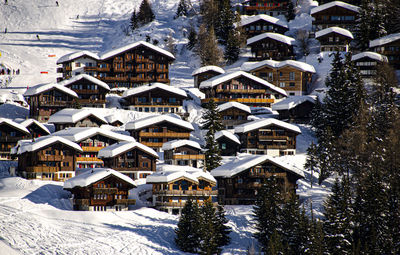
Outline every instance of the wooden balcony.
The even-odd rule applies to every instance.
[[[64,160],[65,157],[62,155],[39,155],[38,158],[39,161],[60,161]]]
[[[39,101],[40,106],[45,106],[62,107],[66,107],[66,108],[73,103],[70,101],[52,101],[48,100],[50,101]]]
[[[96,157],[77,157],[76,160],[78,162],[89,162],[98,163],[102,163],[104,162]]]
[[[77,99],[77,101],[81,104],[106,104],[106,100],[101,100],[85,99]]]
[[[156,206],[163,207],[177,207],[179,208],[184,207],[185,203],[186,202],[164,202],[156,201]],[[199,201],[198,204],[201,205],[205,203],[203,201]],[[214,202],[216,203],[212,203],[214,207],[218,206],[218,203]]]
[[[263,178],[267,178],[271,176],[286,177],[287,175],[287,174],[283,172],[284,173],[275,173],[269,172],[265,173],[251,172],[250,170],[249,176],[252,177],[261,178],[259,177]]]
[[[116,188],[93,188],[93,193],[96,194],[116,194],[118,191],[118,189]]]
[[[158,73],[168,73],[168,69],[163,69],[157,68],[156,71]]]
[[[139,136],[142,137],[159,138],[187,138],[187,140],[190,136],[190,134],[189,132],[185,133],[171,132],[158,132],[160,133],[154,132],[141,132],[143,131],[139,132]]]
[[[87,66],[89,67],[84,67],[84,71],[87,72],[96,71],[99,69],[95,66]]]
[[[263,104],[274,103],[275,100],[273,99],[261,98],[235,98],[237,99],[229,98],[213,98],[215,102],[219,103],[232,102],[237,102],[247,104],[245,103],[254,104]],[[202,103],[207,103],[209,102],[211,98],[205,98],[207,99],[202,99]]]
[[[148,63],[149,61],[149,59],[147,58],[135,58],[135,61],[138,63]]]
[[[52,173],[57,172],[61,169],[58,167],[42,166],[35,166],[31,167],[27,167],[26,170],[28,172],[33,172],[37,173],[37,172],[41,173],[39,172]]]
[[[90,204],[90,200],[88,199],[74,199],[73,202],[74,205],[80,205],[80,206],[84,205],[89,206]]]
[[[71,71],[72,69],[72,67],[71,66],[67,66],[63,69],[65,69],[65,71]]]
[[[184,196],[214,196],[218,195],[218,191],[216,190],[161,190],[159,191],[153,191],[153,194],[159,195]]]
[[[128,81],[129,79],[129,77],[103,77],[100,79],[104,79],[106,81]]]
[[[144,141],[140,142],[144,145],[145,145],[149,147],[161,147],[163,146],[163,142],[142,142]]]
[[[264,89],[216,89],[216,93],[229,93],[227,94],[233,93],[250,94],[262,94],[266,93],[266,90]]]
[[[0,142],[13,143],[19,142],[18,141],[23,139],[27,139],[27,137],[13,137],[7,136],[4,136],[0,137]]]
[[[134,205],[136,204],[136,200],[134,199],[116,199],[116,204],[119,205]]]
[[[267,135],[260,135],[258,136],[259,140],[286,140],[284,141],[288,140],[288,136],[283,136]]]
[[[194,155],[188,154],[184,155],[178,154],[174,154],[172,157],[172,159],[187,160],[203,160],[205,159],[205,155],[203,154]]]
[[[106,147],[103,146],[83,146],[81,147],[84,152],[97,152],[102,149]]]
[[[110,71],[110,67],[97,67],[97,71],[100,72],[109,72]]]

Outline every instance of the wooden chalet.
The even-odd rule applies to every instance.
[[[247,39],[263,33],[270,32],[276,33],[283,34],[289,30],[288,27],[287,22],[268,15],[262,14],[252,16],[242,16],[241,24],[245,31]]]
[[[247,46],[251,48],[251,52],[252,56],[248,59],[251,61],[260,61],[268,59],[281,60],[293,59],[295,55],[293,50],[295,39],[281,34],[266,32],[268,33],[263,33],[250,38],[247,41]]]
[[[27,120],[19,119],[14,120],[26,128],[30,133],[30,137],[33,138],[37,138],[43,136],[49,135],[50,133],[49,129],[43,124],[34,119],[25,119]]]
[[[224,125],[226,129],[230,129],[234,128],[234,126],[244,123],[248,122],[247,118],[251,113],[250,107],[246,105],[236,102],[229,102],[219,105],[217,109],[221,116],[222,120],[222,124]]]
[[[169,83],[169,65],[176,59],[171,53],[152,44],[143,41],[139,41],[117,49],[112,50],[103,54],[99,55],[86,51],[76,52],[68,54],[60,58],[56,63],[63,66],[56,70],[63,75],[62,79],[67,79],[73,76],[84,73],[93,76],[106,83],[112,88],[125,87],[130,88],[153,82]]]
[[[104,124],[108,124],[104,117],[95,111],[91,109],[86,108],[84,109],[63,109],[52,115],[50,117],[48,121],[49,124],[54,124],[56,131],[62,130],[66,128],[75,127],[99,127]]]
[[[394,33],[396,34],[392,34],[370,41],[369,46],[371,50],[377,53],[379,53],[385,56],[387,56],[389,63],[392,67],[396,69],[400,69],[400,33]]]
[[[153,207],[162,211],[174,214],[180,214],[188,198],[190,197],[201,205],[207,200],[215,201],[217,195],[215,178],[207,171],[201,169],[185,166],[165,165],[158,168],[156,172],[146,177],[146,184],[153,184]]]
[[[385,56],[375,52],[370,52],[366,51],[352,56],[352,60],[359,69],[360,71],[361,77],[364,79],[372,79],[377,73],[377,66],[386,63],[388,63],[388,58]]]
[[[77,154],[82,152],[82,149],[79,145],[64,138],[56,136],[44,136],[39,138],[31,140],[22,140],[18,142],[17,146],[13,148],[12,153],[18,157],[18,167],[17,171],[20,176],[29,179],[35,179],[59,181],[64,181],[75,176],[76,156]]]
[[[282,195],[287,199],[296,194],[297,180],[304,177],[303,171],[294,168],[281,162],[278,158],[274,158],[267,155],[254,155],[242,154],[223,165],[211,171],[211,174],[216,178],[218,185],[218,201],[220,204],[231,205],[250,205],[255,203],[257,194],[258,191],[269,177],[274,176],[277,178],[278,183],[281,187]]]
[[[331,27],[316,32],[315,37],[319,42],[320,44],[320,51],[339,51],[348,52],[350,49],[350,43],[354,38],[351,32],[345,29],[337,27]]]
[[[272,111],[278,111],[280,120],[286,120],[290,122],[303,123],[307,123],[311,119],[312,115],[311,113],[316,103],[317,97],[315,96],[305,95],[307,96],[297,96],[289,97],[272,106]]]
[[[276,102],[287,96],[286,91],[273,85],[266,81],[251,74],[241,71],[237,71],[235,72],[223,74],[202,82],[200,85],[200,89],[205,95],[205,99],[201,100],[203,104],[208,103],[211,98],[218,104],[229,102],[238,102],[250,106],[258,106],[269,107]]]
[[[66,129],[53,133],[52,135],[60,136],[65,138],[80,145],[83,151],[77,155],[76,164],[76,168],[97,168],[105,166],[103,160],[98,158],[98,152],[102,149],[118,142],[128,141],[132,142],[136,141],[132,137],[114,132],[104,129],[92,127],[92,128],[75,127]]]
[[[134,180],[146,178],[146,176],[151,174],[156,171],[156,160],[159,158],[157,153],[152,149],[144,145],[137,142],[118,142],[106,147],[102,149],[98,152],[98,158],[102,159],[106,168],[111,168],[128,176]]]
[[[22,125],[10,119],[0,118],[0,160],[11,160],[11,149],[16,146],[18,141],[32,137],[28,129]]]
[[[222,130],[215,133],[215,139],[218,143],[221,151],[221,156],[236,156],[237,152],[239,152],[240,147],[240,143],[241,144],[239,139],[236,135],[229,131],[225,130]]]
[[[129,190],[136,188],[136,186],[133,180],[127,176],[111,169],[101,168],[97,168],[95,169],[88,169],[73,178],[72,178],[64,182],[64,189],[72,193],[72,202],[74,210],[83,211],[127,211],[129,205],[136,205],[136,199],[129,199]]]
[[[174,117],[167,115],[153,115],[148,117],[147,117],[130,122],[126,124],[125,129],[130,132],[131,136],[135,138],[139,142],[159,152],[162,147],[164,143],[172,140],[181,139],[189,139],[191,131],[194,131],[192,124],[179,118]]]
[[[258,62],[247,62],[242,65],[241,69],[267,81],[276,86],[283,89],[287,92],[289,96],[298,96],[308,94],[312,83],[312,77],[316,72],[313,66],[303,62],[292,60],[279,61],[271,60],[265,60]]]
[[[204,81],[212,78],[218,75],[223,74],[226,72],[221,68],[217,66],[204,66],[197,69],[192,72],[192,75],[194,79],[194,86],[195,88],[199,88],[200,83]]]
[[[110,90],[109,86],[106,83],[86,74],[81,74],[72,77],[59,83],[59,84],[71,89],[78,95],[78,99],[76,100],[77,104],[81,107],[105,108],[106,104],[106,95]]]
[[[267,14],[271,16],[285,15],[287,12],[287,8],[289,1],[290,0],[246,0],[242,3],[243,7],[243,14],[248,15]]]
[[[188,166],[192,167],[199,168],[203,167],[204,165],[205,156],[201,148],[199,143],[189,140],[173,140],[163,143],[162,149],[164,152],[164,161],[166,164],[175,165]]]
[[[313,31],[319,31],[331,27],[340,27],[350,31],[355,32],[358,17],[360,9],[360,7],[340,1],[332,1],[325,4],[315,7],[311,9],[311,16],[314,18],[312,23],[313,27]]]
[[[252,154],[267,155],[273,156],[294,155],[296,154],[296,136],[301,133],[299,127],[273,118],[269,118],[267,119],[261,119],[252,121],[235,127],[235,134],[239,136],[241,144],[240,151]]]
[[[42,84],[29,88],[24,94],[24,96],[29,105],[29,114],[30,118],[36,119],[40,122],[47,122],[50,116],[55,113],[65,108],[72,108],[77,106],[77,102],[78,96],[75,92],[68,88],[61,85],[55,84]]]
[[[125,91],[122,97],[124,101],[124,105],[127,109],[142,112],[147,112],[163,114],[174,113],[183,115],[184,111],[182,105],[183,107],[183,101],[187,98],[187,94],[184,90],[164,84],[160,83],[154,83],[142,86],[130,89]]]

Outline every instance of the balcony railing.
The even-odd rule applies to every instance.
[[[266,93],[266,90],[264,89],[216,89],[216,92],[219,93],[240,93],[249,94],[256,93],[261,94]]]
[[[140,142],[144,145],[145,145],[149,147],[162,147],[163,145],[163,143],[161,142],[142,142],[144,141]]]
[[[42,166],[35,166],[31,167],[27,167],[26,170],[28,172],[37,172],[41,173],[39,172],[52,173],[57,172],[61,169],[58,167]]]
[[[14,137],[7,136],[3,137],[0,137],[0,142],[18,142],[19,140],[26,139],[26,137]]]
[[[106,81],[128,81],[129,79],[129,77],[100,77],[100,79],[102,79]]]
[[[120,204],[127,205],[134,205],[136,204],[136,200],[134,199],[117,199],[116,202],[117,205],[122,205]]]
[[[288,138],[288,136],[282,136],[266,135],[259,135],[259,139],[262,140],[275,140],[279,139],[280,140],[285,140],[285,142]]]
[[[103,161],[95,157],[77,157],[76,160],[78,162],[90,162],[103,163]]]
[[[220,102],[230,102],[249,103],[260,103],[265,104],[270,103],[274,103],[275,100],[273,99],[262,99],[256,98],[235,98],[237,99],[231,98],[213,98],[215,102],[219,103]],[[211,98],[205,98],[207,99],[202,99],[202,103],[207,103],[209,102]]]
[[[171,138],[176,138],[174,137],[181,138],[189,138],[190,134],[191,133],[187,133],[169,132],[140,132],[139,135],[141,137],[148,137],[155,138],[153,137]]]
[[[39,155],[38,158],[39,161],[62,161],[65,157],[62,155]]]
[[[172,157],[172,159],[176,159],[191,160],[203,160],[205,159],[205,155],[203,154],[193,155],[189,154],[183,155],[178,154],[174,154]]]
[[[99,69],[97,67],[93,66],[92,67],[88,66],[89,67],[84,67],[84,71],[87,72],[93,71],[97,71]]]
[[[218,195],[218,191],[216,190],[162,190],[158,191],[154,191],[153,194],[162,195],[170,195],[189,196],[214,196]]]
[[[94,188],[93,191],[94,194],[116,194],[118,191],[118,189],[116,188]]]
[[[106,147],[103,146],[83,146],[81,147],[84,152],[97,152],[102,149]]]
[[[156,201],[156,206],[165,207],[183,207],[185,204],[185,202],[164,202]],[[205,203],[203,201],[198,201],[200,202],[197,204],[201,205]],[[214,202],[216,203],[212,203],[214,207],[218,206],[218,203]]]
[[[106,100],[101,100],[85,99],[77,99],[78,102],[82,104],[105,104],[106,102]]]

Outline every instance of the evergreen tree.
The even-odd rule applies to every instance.
[[[304,168],[310,170],[310,183],[311,189],[313,186],[313,173],[317,171],[318,167],[318,161],[317,150],[317,146],[312,142],[310,146],[308,147],[307,152],[307,157],[305,165],[304,163]]]
[[[189,252],[193,253],[197,252],[199,246],[202,238],[200,231],[200,216],[199,209],[197,203],[193,201],[191,197],[189,197],[182,210],[182,212],[179,220],[177,229],[175,229],[176,236],[175,238],[175,242],[179,249],[185,252]]]
[[[187,0],[180,0],[180,2],[179,2],[176,14],[174,18],[177,18],[181,16],[187,16],[188,12],[188,7],[186,1]]]
[[[310,234],[310,238],[306,252],[305,254],[316,255],[321,255],[326,254],[325,251],[326,249],[324,241],[323,224],[319,221],[312,218],[311,221]]]
[[[238,60],[240,52],[240,43],[238,40],[238,39],[237,35],[233,34],[233,32],[230,32],[228,36],[224,54],[224,58],[225,58],[228,64],[232,64]]]
[[[205,26],[206,30],[210,31],[212,26],[213,27],[213,31],[218,25],[217,24],[217,20],[219,17],[219,0],[202,0],[200,4],[201,23],[206,25]]]
[[[211,27],[207,32],[206,25],[202,24],[199,29],[198,38],[196,48],[196,53],[200,58],[202,66],[213,65],[219,66],[222,62],[222,55],[223,55],[221,50],[218,46],[213,27]]]
[[[289,2],[287,6],[287,10],[286,17],[287,21],[290,21],[294,19],[295,17],[294,9],[294,5],[292,0],[289,0]]]
[[[220,0],[218,6],[217,10],[218,10],[216,22],[214,25],[215,32],[216,36],[221,44],[223,45],[227,45],[229,37],[229,35],[233,36],[235,33],[235,29],[234,25],[236,17],[235,13],[232,10],[232,8],[230,0]]]
[[[230,243],[230,239],[229,234],[231,232],[231,228],[225,225],[229,222],[226,218],[224,208],[220,205],[218,205],[216,213],[216,220],[215,224],[216,232],[216,238],[218,246],[224,246]]]
[[[271,255],[281,255],[288,254],[287,251],[287,246],[286,248],[282,242],[282,240],[281,235],[275,230],[271,236],[268,243],[268,248],[266,252],[266,254]]]
[[[188,41],[187,47],[190,51],[191,50],[196,46],[197,42],[197,34],[195,28],[192,26],[190,26],[189,31],[188,37],[189,43]]]
[[[136,10],[134,10],[131,17],[130,22],[130,27],[132,31],[133,31],[138,28],[138,21],[136,13]]]
[[[217,227],[217,223],[216,212],[211,201],[207,200],[204,205],[201,209],[201,223],[200,227],[201,237],[201,241],[199,247],[199,254],[207,255],[218,254],[222,251],[219,244],[219,235]]]
[[[139,11],[137,15],[138,22],[141,26],[142,25],[152,22],[154,20],[155,16],[148,1],[149,0],[143,0],[139,8]]]

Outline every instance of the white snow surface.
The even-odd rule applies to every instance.
[[[213,87],[218,85],[229,80],[242,76],[243,76],[252,80],[262,85],[283,95],[287,96],[287,95],[286,91],[282,89],[277,87],[270,83],[264,80],[249,73],[242,71],[235,71],[231,72],[219,75],[205,81],[201,82],[199,87],[202,88]]]
[[[0,118],[0,124],[8,124],[8,125],[17,129],[21,131],[26,134],[30,134],[29,130],[24,126],[19,123],[16,122],[10,119],[4,118]]]
[[[260,14],[258,15],[249,16],[247,15],[241,15],[241,25],[244,26],[250,24],[259,20],[263,20],[270,23],[278,25],[282,27],[288,28],[287,22],[284,20],[279,19],[265,14]]]
[[[157,166],[157,172],[154,173],[146,177],[146,183],[168,183],[180,178],[186,178],[195,182],[198,183],[200,179],[204,179],[212,183],[216,183],[216,179],[207,171],[202,169],[186,166],[170,165],[165,164]]]
[[[78,97],[77,93],[70,89],[59,84],[53,83],[49,83],[47,84],[40,84],[33,87],[28,88],[24,94],[24,96],[31,96],[39,94],[47,91],[53,89],[59,90],[76,98]]]
[[[220,67],[212,65],[207,65],[209,66],[204,66],[194,70],[192,73],[192,76],[199,75],[197,74],[203,73],[209,71],[213,71],[217,72],[221,74],[225,73],[225,70]]]
[[[11,150],[13,154],[18,154],[18,155],[22,154],[26,152],[31,152],[36,151],[53,144],[57,143],[61,143],[76,150],[77,151],[81,152],[83,151],[81,147],[77,144],[76,143],[59,136],[44,136],[37,138],[34,140],[22,140],[18,141],[17,146],[16,146]]]
[[[64,80],[58,83],[60,85],[66,86],[82,79],[85,79],[93,83],[94,84],[98,85],[109,91],[110,91],[110,87],[104,82],[92,76],[85,74],[81,74],[74,76],[66,80]]]
[[[228,102],[220,105],[218,105],[217,109],[220,113],[221,112],[231,108],[236,108],[246,112],[250,114],[251,112],[251,110],[249,106],[236,102]]]
[[[189,122],[183,120],[179,118],[174,117],[167,115],[152,115],[147,117],[143,118],[127,123],[125,129],[128,130],[136,130],[144,128],[151,125],[163,122],[167,122],[187,129],[193,131],[194,129],[193,125]]]
[[[92,137],[96,135],[100,135],[114,139],[118,141],[129,141],[134,142],[135,140],[133,137],[108,130],[106,129],[94,127],[73,127],[67,129],[61,130],[54,133],[52,133],[52,135],[57,136],[61,136],[71,141],[75,142],[79,142],[88,138]]]
[[[98,157],[101,158],[107,158],[114,157],[120,154],[133,149],[137,148],[141,150],[158,158],[158,155],[154,150],[147,146],[138,142],[119,142],[114,144],[113,144],[102,149],[98,152]]]
[[[276,111],[279,110],[289,110],[307,101],[314,103],[316,103],[316,96],[308,95],[304,95],[300,96],[291,96],[286,98],[279,102],[272,105],[272,110]]]
[[[34,119],[25,119],[27,120],[23,120],[20,122],[19,123],[23,126],[27,128],[34,124],[35,124],[44,131],[48,134],[50,134],[50,132],[49,130],[45,125]],[[17,122],[21,119],[15,119],[16,123]]]
[[[188,146],[201,150],[201,147],[199,143],[191,140],[184,139],[180,139],[178,140],[174,140],[163,143],[162,150],[170,150],[184,146]]]
[[[244,123],[235,127],[235,133],[243,133],[247,132],[264,127],[271,126],[269,125],[274,125],[282,128],[287,129],[300,134],[301,132],[300,128],[298,126],[282,121],[272,118],[262,118],[264,119],[254,120],[248,123]]]
[[[358,13],[360,9],[360,7],[353,5],[340,1],[333,1],[316,7],[312,9],[311,10],[311,15],[333,7],[336,6],[344,8]]]
[[[356,61],[365,57],[378,61],[383,62],[388,62],[388,58],[385,56],[381,54],[375,52],[365,51],[367,52],[363,52],[353,55],[351,60],[354,61]]]
[[[317,38],[321,37],[330,33],[335,33],[340,34],[344,36],[349,38],[354,39],[353,34],[348,30],[343,28],[337,27],[330,27],[316,32],[315,34],[315,38]]]
[[[241,143],[238,137],[233,133],[227,130],[220,130],[222,131],[217,131],[214,136],[215,140],[217,140],[222,137],[225,137],[237,143],[237,144],[241,144]]]
[[[124,98],[136,95],[145,92],[153,90],[158,89],[179,95],[186,98],[187,96],[186,92],[182,89],[167,85],[167,84],[160,83],[156,82],[148,85],[143,85],[135,88],[129,89],[124,92],[122,96]]]
[[[128,176],[112,169],[108,168],[95,168],[91,169],[88,169],[82,173],[72,178],[65,181],[64,184],[64,189],[71,189],[75,187],[86,187],[90,185],[111,175],[112,175],[129,183],[136,187],[136,186],[133,180]]]
[[[108,123],[105,118],[101,115],[96,113],[96,108],[93,109],[89,108],[75,109],[67,108],[59,111],[50,116],[48,123],[77,123],[77,122],[90,116],[92,116],[98,119],[104,123],[104,125]]]
[[[379,46],[387,44],[395,41],[400,40],[400,33],[393,33],[395,34],[390,34],[386,36],[370,41],[369,46],[370,48]]]
[[[248,39],[247,41],[247,45],[253,44],[255,42],[268,38],[281,42],[288,45],[294,45],[295,41],[295,39],[291,37],[277,33],[267,32],[259,35],[257,35]]]
[[[246,62],[242,64],[241,69],[244,71],[252,71],[261,68],[265,66],[272,68],[279,69],[288,66],[292,67],[304,72],[309,72],[314,73],[316,72],[314,66],[311,65],[306,63],[294,60],[290,60],[278,61],[270,59],[271,60],[266,60],[255,62]]]

